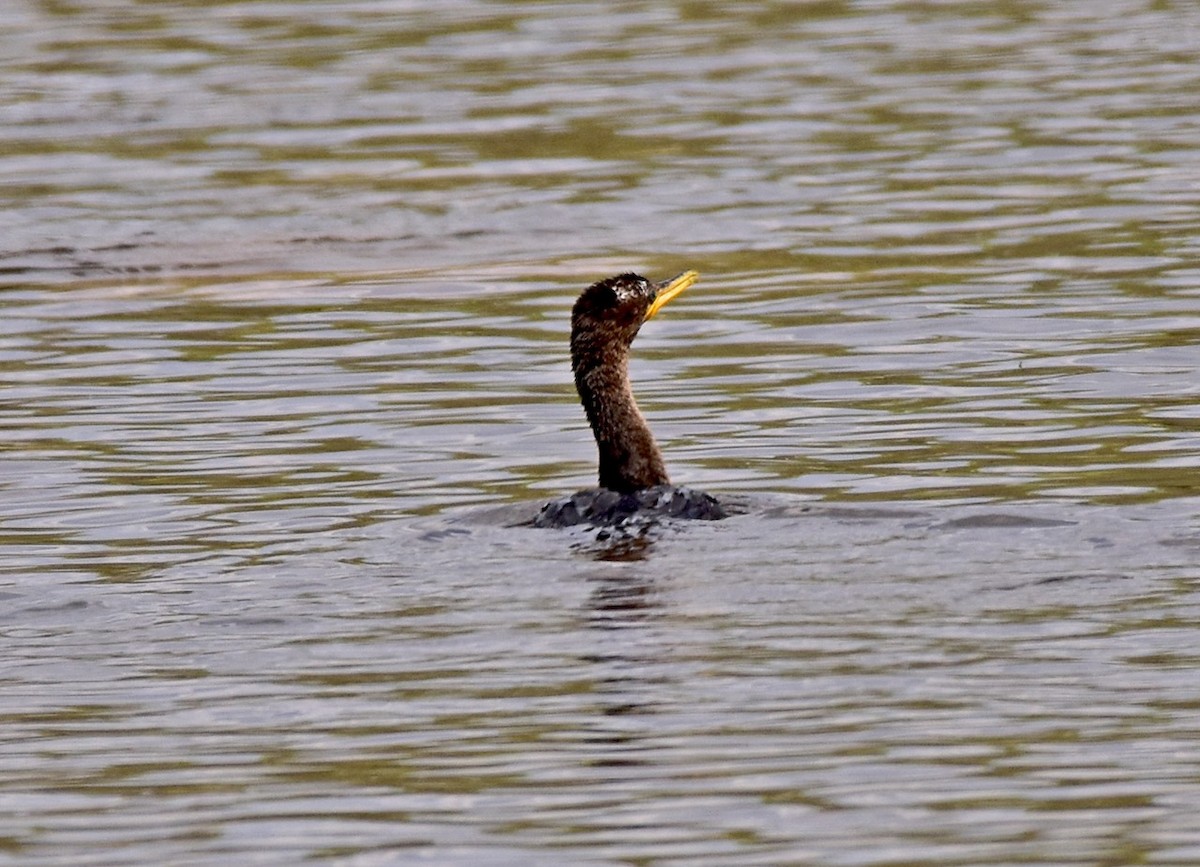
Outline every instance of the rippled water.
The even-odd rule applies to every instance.
[[[6,12],[0,97],[0,654],[0,859],[48,864],[353,863],[1193,864],[1200,861],[1200,379],[1200,10],[1181,2],[544,3],[242,2],[25,2]],[[569,303],[584,284],[623,269],[663,276],[697,268],[703,281],[644,329],[636,347],[635,387],[678,481],[751,500],[749,514],[615,546],[584,534],[503,527],[548,497],[592,483],[594,454],[564,358]]]

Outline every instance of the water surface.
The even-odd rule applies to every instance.
[[[0,96],[0,575],[3,697],[0,701],[0,850],[16,864],[384,863],[1191,864],[1199,860],[1200,414],[1196,411],[1200,326],[1200,12],[1168,2],[560,3],[238,2],[20,4],[0,34],[6,77]],[[614,545],[586,533],[505,528],[502,518],[592,482],[594,455],[564,357],[569,303],[587,282],[628,268],[661,278],[688,268],[704,278],[641,333],[632,374],[675,480],[755,503],[749,514]]]

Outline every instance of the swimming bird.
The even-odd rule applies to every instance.
[[[532,523],[540,527],[563,527],[575,524],[618,525],[661,517],[676,517],[715,520],[728,516],[717,499],[696,490],[671,485],[661,452],[633,396],[628,370],[630,348],[642,325],[696,282],[699,273],[691,270],[657,284],[631,272],[604,279],[585,289],[572,310],[570,352],[576,388],[595,438],[599,457],[598,488],[586,490],[547,504]]]

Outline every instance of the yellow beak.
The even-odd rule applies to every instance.
[[[656,285],[656,295],[645,316],[646,322],[655,316],[660,309],[695,283],[699,278],[699,273],[695,271],[687,271],[672,279]]]

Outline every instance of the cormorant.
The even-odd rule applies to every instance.
[[[575,384],[597,444],[599,455],[599,488],[586,490],[547,504],[533,521],[536,527],[563,527],[578,524],[609,526],[649,523],[660,517],[718,520],[728,515],[716,499],[701,492],[671,485],[660,450],[634,398],[628,374],[628,362],[631,345],[643,323],[654,317],[662,307],[689,288],[700,277],[696,271],[687,271],[672,279],[655,284],[636,274],[626,273],[597,282],[581,293],[573,308],[570,347]]]

